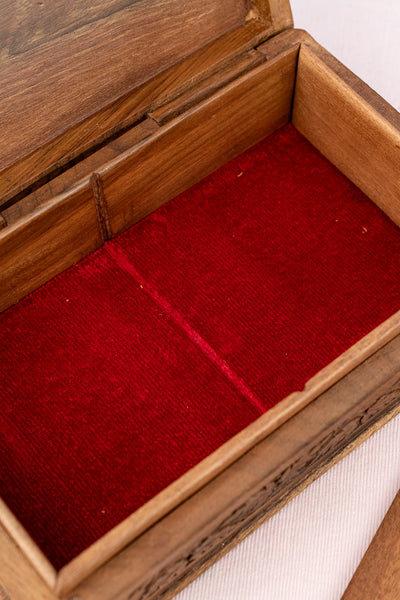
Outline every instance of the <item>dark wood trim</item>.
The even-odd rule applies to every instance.
[[[110,222],[101,179],[99,175],[95,172],[90,176],[90,181],[93,193],[94,200],[95,202],[101,238],[103,243],[110,239],[112,235]]]

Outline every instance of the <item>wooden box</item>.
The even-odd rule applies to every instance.
[[[0,7],[4,14],[0,28],[5,45],[0,55],[3,77],[0,105],[3,141],[0,157],[0,307],[6,318],[17,302],[240,154],[289,122],[396,224],[400,226],[400,115],[304,32],[294,29],[288,0],[192,0],[153,0],[94,2],[83,9],[78,2],[19,3],[1,0]],[[122,600],[170,598],[302,489],[400,410],[399,376],[400,358],[400,311],[394,313],[311,378],[302,390],[292,392],[60,569],[55,569],[4,501],[0,506],[0,597],[9,600],[68,598],[72,600]],[[2,364],[2,382],[6,379],[8,364]],[[50,527],[48,538],[57,537]]]

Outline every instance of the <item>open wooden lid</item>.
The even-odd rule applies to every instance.
[[[229,59],[229,53],[235,55],[236,48],[251,47],[252,36],[260,41],[292,25],[289,0],[146,0],[92,0],[86,4],[76,0],[39,0],[27,3],[20,0],[0,0],[0,68],[1,74],[0,101],[0,127],[2,134],[0,149],[0,206],[31,183],[83,150],[80,134],[66,142],[62,135],[83,121],[182,60],[224,37],[228,40],[225,49],[203,59],[209,63]],[[108,116],[107,132],[114,131],[118,124]],[[86,141],[86,148],[100,139],[97,131],[93,131],[93,139]],[[15,167],[32,155],[36,155],[21,169]],[[55,140],[50,151],[47,146]]]

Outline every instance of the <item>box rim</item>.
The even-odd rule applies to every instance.
[[[360,342],[364,342],[369,335],[370,337],[372,333],[376,335],[377,330],[384,326],[388,329],[386,329],[381,333],[382,337],[378,343],[380,344],[379,348],[380,347],[385,344],[391,339],[399,333],[400,329],[399,330],[400,322],[400,312],[396,313],[381,325],[379,326],[361,340],[354,346],[349,349],[350,350],[351,350],[360,344]],[[370,350],[368,355],[364,356],[364,358],[360,361],[361,363],[364,359],[365,361],[366,356],[370,356],[371,353],[376,351],[377,348],[373,347],[376,349],[372,350],[373,351]],[[333,363],[331,363],[326,368],[330,367]],[[319,375],[323,370],[316,374]],[[348,350],[343,354],[347,354]],[[342,356],[338,358],[341,358],[345,355],[340,355]],[[343,375],[342,374],[339,378],[343,377]],[[309,381],[312,382],[313,378]],[[299,392],[295,392],[296,395]],[[364,351],[367,352],[367,350]],[[390,337],[385,337],[388,336]],[[307,385],[306,388],[307,390]],[[262,416],[261,419],[263,418]]]

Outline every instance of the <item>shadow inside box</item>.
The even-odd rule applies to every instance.
[[[3,408],[0,420],[1,496],[57,570],[291,393],[303,388],[310,378],[399,309],[400,235],[397,226],[290,125],[285,126],[72,267],[2,314],[0,359],[5,368],[0,394]]]

